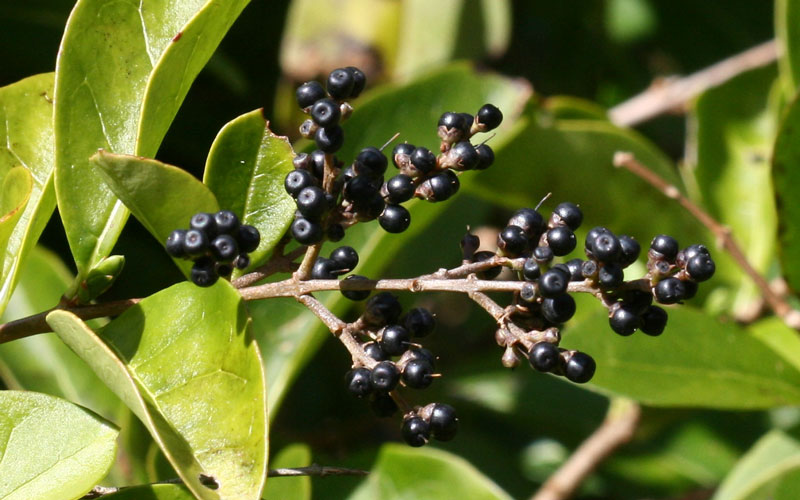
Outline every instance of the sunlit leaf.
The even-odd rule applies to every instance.
[[[784,276],[790,288],[796,292],[800,291],[800,206],[796,202],[800,193],[800,137],[800,101],[794,100],[784,114],[775,144],[772,160],[772,171],[778,220],[778,248]]]

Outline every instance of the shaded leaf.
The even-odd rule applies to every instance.
[[[56,139],[56,191],[61,215],[73,255],[81,277],[110,252],[127,218],[127,211],[89,164],[88,159],[98,148],[113,152],[153,157],[190,86],[248,0],[171,0],[144,2],[129,0],[110,3],[104,0],[79,0],[67,24],[57,60],[55,125]]]
[[[48,315],[48,322],[65,342],[100,374],[107,384],[143,421],[183,481],[197,497],[206,499],[229,498],[257,499],[264,482],[267,456],[266,409],[262,370],[258,350],[249,333],[249,323],[241,297],[229,284],[221,282],[204,290],[189,283],[178,284],[143,300],[106,326],[98,336],[70,312],[56,311]],[[214,478],[219,487],[215,489],[203,485],[201,474]]]
[[[19,272],[26,256],[36,243],[55,206],[55,199],[52,183],[52,175],[54,163],[54,152],[52,116],[53,74],[49,73],[31,77],[0,89],[0,182],[16,167],[24,167],[32,176],[32,184],[25,209],[19,216],[9,235],[0,236],[0,248],[4,248],[0,262],[0,315],[5,308],[17,282]],[[9,193],[4,188],[0,197],[5,205]],[[6,229],[0,229],[1,234]]]
[[[234,211],[245,224],[253,225],[259,230],[261,237],[260,247],[250,254],[252,269],[264,262],[274,246],[287,230],[297,206],[284,189],[285,175],[292,170],[293,149],[286,138],[273,134],[263,115],[263,110],[255,110],[233,120],[224,126],[213,143],[207,161],[204,176],[204,182],[216,196],[221,208]],[[234,276],[239,276],[243,272],[236,269]]]
[[[263,496],[267,499],[294,500],[311,500],[311,478],[307,476],[299,476],[297,477],[277,477],[269,478]],[[312,461],[310,448],[306,445],[298,443],[287,446],[281,450],[270,462],[270,469],[305,467],[310,466]]]
[[[86,410],[61,399],[39,393],[15,391],[0,391],[0,489],[0,497],[6,500],[62,500],[66,498],[78,498],[87,492],[106,475],[115,458],[117,430],[114,426]]]
[[[33,180],[29,171],[23,166],[12,168],[5,177],[0,188],[3,195],[0,199],[0,251],[6,253],[7,246],[12,233],[17,223],[21,218],[31,195],[33,186]]]
[[[102,496],[103,500],[192,500],[195,498],[185,486],[172,484],[156,484],[152,485],[148,485],[125,488],[116,493]]]
[[[800,3],[796,0],[775,0],[775,31],[777,44],[780,48],[778,52],[778,64],[783,87],[788,98],[793,98],[800,83]]]
[[[800,101],[794,100],[785,113],[777,135],[772,160],[772,173],[776,199],[778,222],[778,248],[784,276],[790,288],[796,293],[800,290],[800,206],[796,201],[800,195],[800,126]]]

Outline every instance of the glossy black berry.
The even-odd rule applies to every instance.
[[[427,360],[421,359],[413,359],[406,363],[403,369],[402,375],[402,379],[407,386],[416,389],[423,389],[429,387],[433,381],[434,368]]]
[[[543,273],[538,282],[540,294],[544,297],[556,297],[566,292],[569,280],[569,276],[557,269],[551,269]]]
[[[551,247],[541,246],[535,248],[532,255],[535,260],[541,264],[548,263],[552,261],[555,255]]]
[[[409,445],[413,447],[420,447],[425,445],[430,438],[430,425],[417,415],[409,418],[404,419],[401,431],[404,441]]]
[[[230,263],[239,255],[239,249],[236,241],[231,235],[223,234],[216,237],[210,244],[210,249],[212,254],[216,260],[221,262]]]
[[[237,232],[236,239],[241,252],[247,253],[252,252],[257,249],[260,242],[260,233],[254,226],[248,225],[240,225]]]
[[[385,206],[384,210],[378,218],[378,221],[381,227],[386,231],[390,233],[400,233],[404,231],[409,227],[411,219],[410,214],[406,208],[400,205],[394,205],[390,204]]]
[[[311,106],[317,101],[326,97],[326,93],[321,84],[315,81],[310,81],[304,83],[297,88],[296,92],[296,96],[298,104],[301,109],[305,109]]]
[[[458,428],[458,418],[455,409],[449,405],[441,403],[436,403],[431,411],[430,422],[430,427],[433,437],[441,441],[448,441],[454,438]]]
[[[349,200],[355,203],[367,202],[369,200],[379,193],[369,176],[365,175],[358,175],[345,182],[343,192],[345,199]]]
[[[598,284],[602,289],[609,290],[619,287],[624,281],[624,272],[621,266],[615,263],[608,263],[598,269],[597,280]]]
[[[553,213],[556,214],[565,225],[574,231],[581,225],[583,218],[582,212],[578,206],[570,202],[561,202],[555,209]]]
[[[575,249],[577,242],[576,238],[572,230],[565,226],[557,226],[557,227],[550,229],[546,234],[548,245],[552,250],[555,256],[562,256],[566,255]]]
[[[326,235],[328,240],[332,242],[336,242],[340,241],[344,238],[345,234],[344,228],[341,224],[335,223],[329,225],[326,231]]]
[[[356,301],[360,301],[364,300],[368,298],[371,292],[370,290],[349,290],[345,288],[347,286],[346,283],[354,281],[363,281],[368,279],[367,277],[359,275],[349,275],[342,281],[340,286],[342,295],[351,300]]]
[[[517,226],[509,225],[499,232],[497,239],[497,247],[504,252],[506,256],[513,257],[517,257],[527,249],[528,244],[528,240],[522,228]]]
[[[369,395],[373,390],[371,379],[372,374],[370,370],[364,367],[360,367],[351,370],[346,373],[345,378],[346,385],[349,392],[358,397],[364,397]]]
[[[310,172],[306,170],[299,170],[295,169],[287,174],[284,184],[285,189],[288,194],[293,197],[296,198],[302,189],[316,185],[316,180]]]
[[[540,235],[544,232],[545,227],[545,219],[536,210],[529,208],[522,208],[513,213],[507,224],[521,227],[530,240],[538,239]]]
[[[365,321],[369,324],[376,326],[382,326],[388,324],[396,323],[402,311],[402,307],[395,296],[389,292],[381,292],[369,299],[366,305],[364,316]]]
[[[491,147],[486,144],[481,144],[475,147],[475,149],[479,160],[474,168],[477,170],[484,170],[490,167],[494,163],[495,157],[494,153]]]
[[[311,274],[311,279],[336,279],[336,263],[330,259],[320,257],[317,258],[312,267]]]
[[[352,74],[353,78],[353,87],[350,93],[350,98],[357,98],[364,89],[366,85],[366,75],[359,69],[352,66],[344,68]]]
[[[542,302],[541,311],[546,320],[555,324],[563,323],[569,320],[575,314],[576,306],[574,299],[568,294],[564,293],[555,297],[545,298]]]
[[[651,240],[650,251],[655,253],[660,256],[665,260],[672,263],[675,259],[679,250],[679,245],[676,239],[667,235],[658,235]]]
[[[641,249],[639,243],[632,237],[626,235],[622,235],[618,238],[620,245],[620,253],[618,257],[619,264],[623,267],[627,267],[633,263],[638,259]]]
[[[422,184],[428,188],[432,194],[430,201],[444,201],[448,199],[457,192],[460,186],[460,183],[457,176],[449,169],[432,176]]]
[[[674,304],[684,299],[685,297],[685,290],[684,283],[680,280],[676,278],[667,278],[658,282],[654,290],[654,295],[657,302],[664,304]]]
[[[565,265],[568,269],[570,281],[581,281],[584,279],[582,273],[583,262],[585,262],[579,258],[575,258],[577,259],[572,259],[566,262]]]
[[[527,281],[536,281],[541,275],[541,270],[536,260],[532,258],[527,258],[523,265],[522,272],[523,278]]]
[[[484,127],[484,131],[491,130],[499,126],[503,119],[503,114],[497,107],[491,104],[484,104],[479,110],[476,116],[476,121]]]
[[[229,210],[220,210],[214,214],[214,217],[219,234],[225,234],[234,235],[238,229],[240,222],[238,216],[233,212]]]
[[[422,308],[413,308],[406,313],[401,320],[402,323],[412,337],[424,337],[432,333],[436,325],[436,321],[434,316],[428,309]]]
[[[469,132],[475,120],[475,116],[469,113],[463,112],[462,112],[458,114],[461,115],[466,125],[466,131]]]
[[[693,280],[699,282],[705,281],[711,278],[715,272],[715,263],[708,254],[697,254],[689,259],[686,265],[686,270],[692,279]]]
[[[455,137],[459,137],[469,131],[469,127],[471,123],[468,124],[465,118],[462,114],[455,112],[444,112],[441,116],[438,122],[438,127],[443,127],[452,133]]]
[[[388,354],[392,356],[400,356],[407,350],[411,337],[408,331],[403,326],[397,325],[389,325],[384,328],[380,334],[378,342],[382,349]]]
[[[398,204],[410,200],[414,195],[416,187],[411,177],[403,174],[398,174],[391,178],[386,182],[387,202],[391,204]]]
[[[643,314],[652,303],[653,299],[652,293],[646,292],[642,290],[627,290],[620,294],[623,306],[638,315]]]
[[[395,364],[389,360],[379,362],[372,370],[371,376],[370,380],[374,389],[381,392],[388,392],[394,389],[399,381],[400,375]]]
[[[328,128],[338,125],[341,115],[339,104],[331,99],[322,99],[313,104],[310,114],[313,120],[319,127]]]
[[[676,258],[676,261],[679,266],[685,266],[688,261],[692,258],[698,255],[702,254],[711,256],[708,250],[704,245],[700,244],[696,244],[690,246],[683,250],[679,252]]]
[[[455,144],[452,148],[450,152],[455,162],[455,168],[458,170],[467,170],[474,169],[480,161],[480,158],[474,146],[468,141],[462,141]]]
[[[565,374],[566,378],[573,382],[580,383],[587,383],[593,376],[596,369],[596,363],[592,357],[582,352],[575,352],[566,363],[565,370]]]
[[[401,143],[396,145],[393,149],[392,154],[392,162],[396,167],[401,168],[410,164],[410,157],[413,152],[416,149],[414,145],[406,143]]]
[[[382,418],[390,417],[396,413],[399,409],[396,403],[392,397],[385,393],[376,393],[371,401],[370,406],[373,412],[377,417]]]
[[[245,269],[249,266],[251,261],[249,255],[242,253],[237,256],[233,264],[235,268],[241,270]]]
[[[648,335],[655,336],[661,335],[665,328],[668,318],[668,314],[664,309],[657,306],[650,305],[642,315],[640,328],[642,332]]]
[[[493,280],[502,272],[502,266],[494,266],[482,271],[477,272],[476,275],[480,280]],[[482,262],[495,257],[496,253],[489,251],[479,251],[474,254],[472,261],[475,262]]]
[[[380,216],[384,212],[386,205],[383,198],[376,190],[369,198],[363,201],[357,202],[354,203],[356,211],[361,219],[362,220],[372,220]]]
[[[337,151],[342,147],[344,140],[344,135],[342,127],[337,125],[329,128],[319,128],[316,133],[314,139],[318,149],[326,153],[333,153]]]
[[[619,240],[615,235],[610,232],[605,232],[600,234],[592,241],[591,248],[592,256],[600,262],[609,263],[615,262],[621,254],[621,245]]]
[[[528,356],[530,365],[539,372],[549,372],[553,370],[559,365],[560,355],[558,348],[553,344],[549,342],[538,342],[531,350]]]
[[[382,349],[378,343],[374,342],[369,342],[363,345],[363,349],[368,356],[376,361],[383,361],[389,359],[389,355]]]
[[[611,233],[607,228],[600,226],[596,226],[589,230],[587,233],[584,244],[587,255],[592,256],[592,248],[594,241],[600,234],[605,233]]]
[[[688,280],[683,281],[684,289],[683,300],[687,300],[691,299],[695,297],[697,293],[699,285],[696,281]]]
[[[619,335],[626,336],[633,334],[640,325],[640,319],[636,312],[625,307],[620,307],[609,317],[609,322],[611,329]]]
[[[326,197],[326,192],[317,186],[308,186],[301,190],[298,194],[296,201],[297,208],[302,215],[307,219],[317,221],[326,211],[328,207],[328,203]]]
[[[216,223],[213,214],[201,212],[194,215],[190,220],[190,228],[204,232],[207,238],[212,239],[218,234]]]
[[[355,249],[349,246],[341,246],[332,251],[329,258],[334,262],[336,271],[351,271],[356,267],[359,261],[359,257]]]
[[[351,95],[355,86],[355,78],[352,72],[346,68],[340,68],[331,72],[327,80],[327,91],[334,99],[341,100],[348,99]]]
[[[196,229],[191,229],[186,232],[183,241],[183,251],[185,255],[194,258],[203,255],[208,251],[210,242],[208,237],[204,231]]]
[[[411,163],[417,170],[423,174],[429,174],[436,166],[436,156],[428,149],[424,147],[416,147],[410,156]]]
[[[321,226],[317,223],[308,220],[304,218],[296,218],[291,226],[291,232],[293,237],[300,243],[304,245],[311,245],[321,241],[323,234]]]
[[[378,148],[373,147],[369,147],[361,150],[357,156],[354,165],[357,174],[367,174],[373,176],[378,176],[382,177],[388,166],[388,160]]]
[[[191,270],[190,277],[191,281],[196,285],[202,287],[207,287],[211,286],[218,281],[219,276],[216,272],[213,259],[209,258],[202,258],[195,261]]]
[[[407,351],[405,355],[410,359],[419,359],[424,360],[430,364],[431,366],[435,366],[436,358],[430,350],[423,348],[412,348]]]
[[[317,179],[321,180],[324,176],[325,160],[325,152],[321,150],[317,149],[312,152],[310,156],[311,158],[311,170],[313,174]]]
[[[187,230],[181,229],[177,229],[172,231],[167,239],[165,244],[167,253],[175,258],[182,258],[186,256],[184,248],[184,243]]]

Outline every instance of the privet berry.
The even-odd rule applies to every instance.
[[[402,435],[405,442],[412,447],[420,447],[426,444],[430,438],[430,425],[421,418],[417,416],[413,416],[404,419],[402,427]]]
[[[349,392],[358,397],[367,397],[373,390],[371,379],[372,374],[370,370],[364,367],[360,367],[348,371],[345,377],[346,384]]]
[[[596,369],[596,362],[592,357],[582,352],[574,352],[567,361],[564,369],[565,375],[569,380],[578,383],[587,383],[593,376]]]
[[[532,367],[538,371],[543,372],[551,372],[559,365],[560,355],[558,348],[554,344],[547,342],[538,342],[531,350],[529,354],[529,361]]]
[[[372,387],[377,391],[388,392],[394,389],[398,383],[400,378],[400,375],[394,363],[387,360],[378,363],[372,370],[370,377]]]
[[[405,231],[409,226],[411,221],[410,214],[407,209],[400,205],[393,205],[386,205],[378,219],[381,227],[389,233],[399,233]]]

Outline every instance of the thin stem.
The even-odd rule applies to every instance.
[[[377,362],[366,354],[361,345],[354,335],[355,329],[349,324],[341,320],[318,300],[310,295],[296,296],[296,300],[304,305],[318,317],[338,340],[343,344],[350,354],[354,362],[359,365],[372,369]]]
[[[617,152],[614,157],[614,166],[623,167],[639,177],[660,191],[666,196],[676,201],[682,206],[710,231],[720,241],[722,246],[753,281],[761,292],[767,304],[774,313],[783,320],[786,325],[796,330],[800,330],[800,311],[795,310],[779,295],[773,291],[768,282],[749,262],[733,236],[729,227],[724,226],[697,205],[681,194],[678,188],[670,184],[653,171],[638,161],[633,154],[625,152]]]
[[[292,279],[295,281],[306,280],[310,277],[311,271],[315,262],[319,255],[322,244],[318,243],[307,247],[302,261],[298,268],[295,272]]]
[[[270,276],[279,272],[295,272],[299,266],[293,262],[306,251],[306,247],[299,247],[285,255],[281,254],[276,254],[267,262],[262,266],[250,273],[241,276],[230,283],[236,288],[243,288],[249,286]]]

